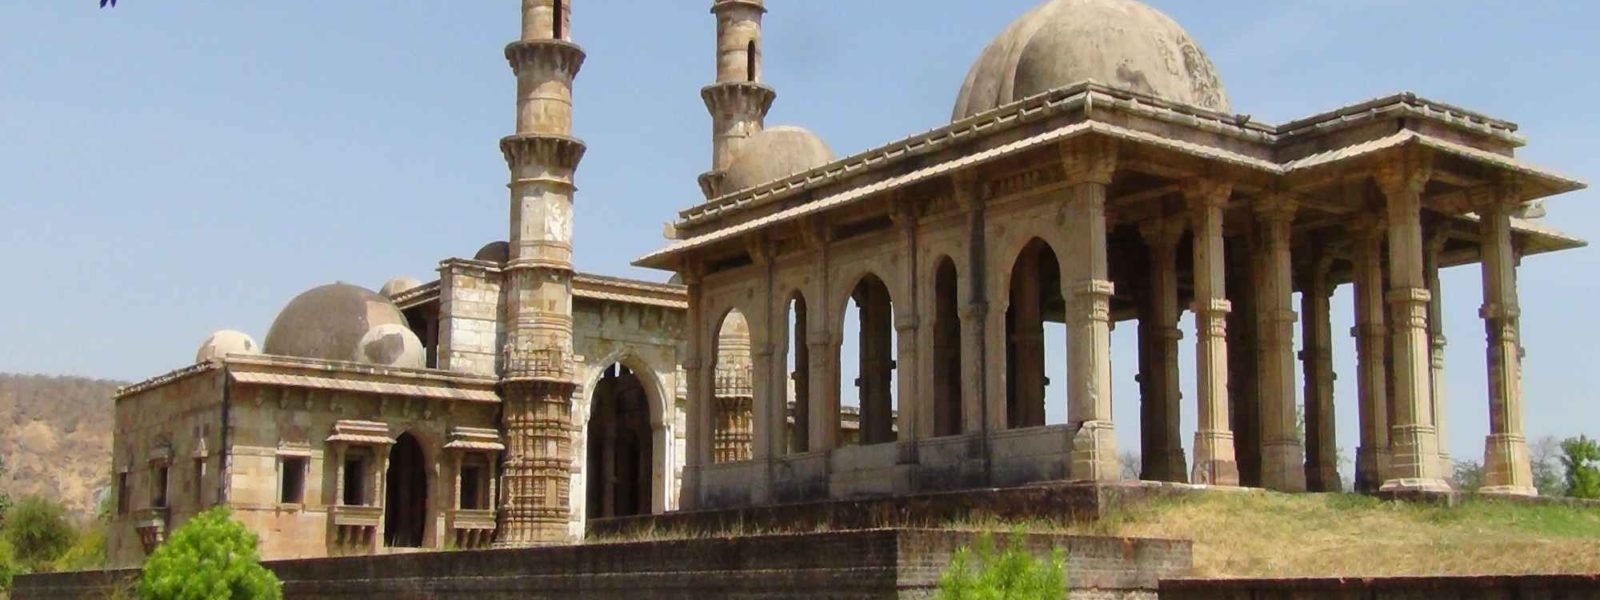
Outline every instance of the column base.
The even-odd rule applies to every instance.
[[[1160,470],[1153,479],[1148,475],[1145,479],[1176,483],[1188,483],[1188,471],[1184,451],[1179,448],[1160,451],[1154,459],[1156,463],[1156,468]]]
[[[1231,431],[1203,431],[1196,432],[1194,448],[1194,463],[1190,483],[1197,485],[1205,485],[1237,487],[1240,481],[1239,469],[1234,453],[1234,439]]]
[[[1443,494],[1447,495],[1454,490],[1442,479],[1417,478],[1399,478],[1385,481],[1378,491],[1382,494],[1401,494],[1406,495],[1429,494]]]
[[[1436,433],[1431,426],[1410,425],[1392,427],[1391,463],[1386,481],[1399,480],[1434,480],[1443,481],[1445,475],[1439,471]]]
[[[1121,467],[1117,456],[1114,423],[1107,421],[1087,421],[1080,424],[1079,428],[1072,440],[1071,463],[1069,467],[1070,479],[1076,481],[1114,482],[1122,480]]]
[[[1306,491],[1306,484],[1304,466],[1304,451],[1300,441],[1292,439],[1267,440],[1263,445],[1262,483],[1265,488],[1276,491],[1294,493]]]
[[[1305,471],[1307,491],[1319,493],[1332,492],[1340,492],[1344,490],[1342,479],[1336,464],[1315,464],[1308,462],[1305,466]]]
[[[1389,470],[1390,456],[1387,448],[1371,447],[1360,447],[1357,452],[1354,488],[1357,493],[1374,493],[1378,491],[1386,479]]]
[[[1486,437],[1484,468],[1484,488],[1479,493],[1496,493],[1487,490],[1503,490],[1497,493],[1505,495],[1538,495],[1533,485],[1531,460],[1525,437],[1513,434],[1492,434]]]
[[[1475,492],[1479,495],[1513,497],[1537,497],[1540,495],[1537,489],[1531,486],[1485,486]]]

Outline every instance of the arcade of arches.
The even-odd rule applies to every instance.
[[[1140,479],[1295,491],[1337,489],[1329,299],[1338,285],[1355,286],[1360,410],[1349,420],[1361,429],[1356,489],[1444,491],[1449,453],[1441,444],[1443,394],[1433,391],[1443,366],[1442,336],[1438,335],[1439,269],[1482,262],[1493,416],[1486,454],[1492,492],[1527,495],[1532,490],[1521,420],[1514,270],[1519,256],[1561,247],[1516,216],[1536,184],[1468,184],[1467,163],[1416,150],[1381,154],[1361,163],[1366,175],[1295,189],[1244,178],[1148,172],[1157,150],[1091,136],[1023,153],[1001,172],[975,166],[886,197],[861,199],[848,211],[765,225],[738,245],[721,245],[714,224],[656,256],[674,256],[690,290],[691,356],[713,357],[705,363],[686,362],[691,404],[684,507],[711,508],[1014,485],[1050,480],[1107,482],[1119,480],[1109,358],[1112,326],[1121,321],[1137,324],[1139,378],[1125,393],[1140,415]],[[1189,455],[1179,426],[1180,315],[1193,311],[1198,424]],[[842,346],[858,345],[859,445],[843,435],[849,405],[840,403]],[[1046,379],[1045,325],[1065,326],[1065,382]],[[1048,424],[1046,390],[1065,389],[1065,424]],[[1305,367],[1305,435],[1298,433],[1296,368]],[[1295,352],[1296,326],[1301,327],[1307,349]]]

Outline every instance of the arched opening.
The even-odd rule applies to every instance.
[[[758,49],[756,41],[752,40],[748,42],[746,51],[747,65],[747,81],[753,83],[758,81]]]
[[[752,459],[753,441],[753,390],[750,328],[744,315],[737,310],[731,310],[723,319],[716,341],[716,366],[714,372],[714,391],[715,431],[713,445],[713,461],[718,464]]]
[[[1045,325],[1046,321],[1063,322],[1065,304],[1061,294],[1059,263],[1052,249],[1041,240],[1035,239],[1027,244],[1017,258],[1011,274],[1009,294],[1010,299],[1006,314],[1006,411],[1008,428],[1040,427],[1046,424],[1046,389],[1051,380],[1045,376],[1047,362]]]
[[[934,436],[959,435],[963,430],[961,398],[961,368],[962,356],[958,302],[958,279],[955,265],[952,259],[945,257],[940,261],[935,274],[934,348],[933,397]]]
[[[789,350],[787,357],[789,377],[789,384],[787,397],[788,429],[787,436],[789,453],[807,452],[809,447],[810,375],[810,353],[806,338],[808,329],[806,304],[804,298],[797,292],[789,300],[787,314]]]
[[[421,547],[424,541],[425,525],[427,521],[427,508],[428,488],[426,460],[420,443],[411,433],[401,434],[391,449],[386,477],[384,515],[384,544],[389,547]]]
[[[855,377],[848,379],[857,389],[853,405],[843,399],[852,397],[841,389],[841,431],[844,444],[868,445],[896,442],[896,401],[894,388],[897,344],[892,302],[887,286],[876,276],[868,274],[857,284],[850,297],[857,310],[846,312],[841,360],[849,360],[852,341],[855,358]],[[855,408],[855,432],[852,436],[850,408]],[[848,332],[855,328],[858,334],[852,338]],[[841,376],[841,388],[847,379]],[[849,375],[848,370],[842,370],[842,375]]]
[[[587,516],[598,518],[640,515],[651,513],[653,449],[648,396],[640,379],[630,370],[620,365],[611,365],[593,387],[588,425],[586,470]]]

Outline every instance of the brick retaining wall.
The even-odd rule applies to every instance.
[[[1471,576],[1448,577],[1341,578],[1204,580],[1198,579],[1167,580],[1161,581],[1159,597],[1163,600],[1408,600],[1426,598],[1447,598],[1453,600],[1498,600],[1521,599],[1556,600],[1589,600],[1600,598],[1600,574],[1589,575]]]
[[[677,598],[701,600],[712,598],[929,598],[956,548],[975,542],[978,533],[928,530],[872,530],[865,531],[599,544],[534,549],[414,554],[271,562],[267,565],[283,579],[288,598],[333,599],[383,597],[389,600],[448,598]],[[1128,539],[1029,534],[1025,545],[1043,555],[1054,545],[1067,549],[1068,577],[1076,598],[1153,598],[1159,578],[1185,575],[1192,567],[1191,545],[1186,541]],[[114,583],[131,581],[132,572],[35,575],[18,578],[13,592],[18,599],[92,598]]]

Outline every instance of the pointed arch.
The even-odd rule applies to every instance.
[[[895,389],[897,334],[895,326],[895,308],[889,286],[875,273],[867,272],[859,277],[842,306],[837,321],[841,337],[835,342],[841,349],[837,354],[842,359],[852,347],[855,351],[858,378],[848,382],[841,378],[841,399],[849,397],[844,388],[853,383],[857,390],[855,443],[866,445],[895,442],[897,438]],[[847,405],[841,401],[840,416],[841,442],[849,443],[851,439]],[[854,318],[856,331],[848,331],[847,323]],[[851,314],[848,306],[853,303],[857,309]]]
[[[384,528],[384,545],[390,547],[422,547],[425,542],[429,509],[429,477],[428,461],[419,438],[407,431],[399,436],[390,450],[385,481]]]
[[[933,344],[934,362],[932,389],[933,411],[933,434],[939,437],[957,435],[965,431],[962,419],[962,357],[959,302],[959,278],[954,260],[947,255],[940,258],[935,269],[934,284]]]
[[[1061,314],[1064,309],[1060,281],[1060,263],[1054,250],[1043,239],[1033,238],[1022,246],[1010,269],[1005,318],[1005,377],[1006,421],[1008,429],[1045,426],[1046,388],[1049,382],[1045,375],[1046,357],[1045,322],[1049,314]]]
[[[786,353],[788,380],[785,408],[787,413],[786,448],[788,453],[805,453],[809,449],[811,396],[810,389],[810,365],[811,359],[808,341],[809,314],[804,294],[798,289],[786,296],[784,307],[787,347]]]

